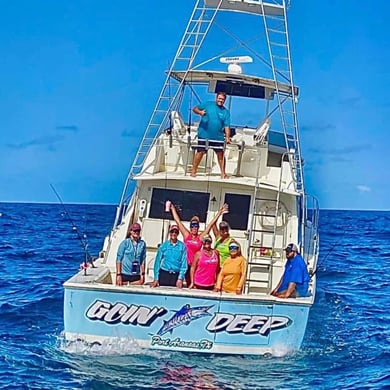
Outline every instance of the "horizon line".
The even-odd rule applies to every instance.
[[[389,212],[390,210],[390,209],[358,209],[338,208],[321,208],[318,210],[339,211],[372,211]],[[55,205],[57,204],[61,204],[60,202],[44,201],[0,201],[0,204],[4,203],[13,204],[11,203],[18,204],[51,204]],[[72,205],[92,205],[113,206],[118,206],[118,203],[90,202],[63,202],[63,204]]]

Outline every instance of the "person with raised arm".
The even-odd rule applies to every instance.
[[[230,228],[229,223],[223,220],[219,224],[219,230],[215,223],[212,228],[213,229],[213,233],[216,239],[214,247],[219,253],[220,257],[220,266],[222,267],[225,261],[230,255],[229,246],[233,239],[230,235]]]
[[[199,230],[199,217],[193,216],[190,221],[190,227],[189,229],[184,226],[174,205],[171,201],[170,205],[170,209],[175,222],[177,225],[183,237],[184,243],[186,247],[187,251],[188,269],[185,278],[188,287],[191,282],[190,270],[196,252],[198,252],[202,247],[202,239],[209,234],[211,230],[218,220],[220,216],[228,212],[228,205],[224,204],[218,211],[215,216],[206,227],[204,231],[200,233]]]

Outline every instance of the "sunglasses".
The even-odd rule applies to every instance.
[[[197,227],[199,227],[199,224],[197,223],[190,223],[190,227],[192,228]]]
[[[136,230],[132,230],[132,232],[136,233],[140,233],[141,230],[139,229],[134,229]]]
[[[170,233],[173,234],[179,234],[179,231],[177,230],[171,230]]]
[[[232,246],[229,246],[229,250],[238,250],[239,248],[239,246],[234,245],[230,245]]]

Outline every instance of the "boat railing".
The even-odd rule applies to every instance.
[[[319,216],[319,203],[317,198],[311,195],[305,194],[304,201],[304,210],[305,214],[304,217],[303,252],[303,256],[311,269],[315,272],[316,266],[316,260],[318,256],[319,248],[318,226]]]
[[[212,151],[212,145],[220,146],[224,153],[226,161],[226,169],[229,176],[238,177],[248,177],[255,178],[257,173],[253,167],[259,163],[262,165],[261,174],[271,176],[276,167],[267,167],[268,146],[266,142],[248,143],[243,140],[233,141],[228,144],[223,141],[209,139],[205,141],[205,148],[207,152],[199,165],[197,174],[200,176],[204,175],[209,176],[220,175],[220,170],[215,155]],[[135,178],[139,176],[152,175],[160,173],[183,173],[185,177],[190,172],[192,167],[193,157],[198,147],[198,141],[194,130],[190,134],[170,133],[166,132],[156,140],[155,144],[146,158],[142,170]],[[278,185],[278,179],[274,179],[275,185]]]

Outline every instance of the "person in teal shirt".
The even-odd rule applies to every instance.
[[[142,285],[144,283],[146,255],[146,242],[140,238],[141,226],[137,223],[133,223],[130,227],[130,237],[125,239],[119,246],[117,253],[116,268],[116,284],[121,286],[129,282],[131,284],[138,284]]]
[[[178,240],[179,229],[177,225],[172,225],[169,230],[170,239],[164,242],[158,249],[154,265],[154,279],[150,287],[165,286],[175,286],[179,288],[183,288],[183,282],[187,269],[187,251],[184,243]]]
[[[193,108],[193,112],[201,116],[200,123],[198,129],[198,147],[193,159],[191,175],[192,177],[196,176],[197,170],[202,158],[206,152],[206,140],[208,140],[208,145],[213,149],[216,154],[221,171],[221,178],[227,178],[225,170],[225,162],[223,146],[225,139],[226,143],[230,143],[230,112],[224,105],[226,98],[226,93],[219,92],[216,96],[216,100],[205,102]]]

